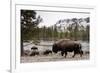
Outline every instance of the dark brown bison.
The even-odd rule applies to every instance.
[[[33,52],[29,55],[32,56],[39,55],[39,52],[37,51],[31,51]]]
[[[47,55],[51,53],[52,55],[52,51],[48,49],[49,50],[45,50],[43,53],[43,55]]]
[[[33,50],[37,50],[39,49],[35,46],[34,46],[30,49]]]
[[[81,44],[75,41],[65,39],[58,41],[53,44],[52,50],[54,53],[58,53],[56,52],[61,51],[61,54],[63,57],[64,53],[66,58],[67,52],[74,52],[73,58],[74,57],[75,57],[76,54],[80,54],[81,57],[83,53],[83,52],[81,48]]]

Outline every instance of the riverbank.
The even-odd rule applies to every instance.
[[[62,56],[59,54],[54,55],[52,54],[46,56],[42,55],[36,56],[25,56],[21,57],[21,63],[29,63],[40,62],[44,62],[57,61],[74,61],[85,60],[89,60],[89,54],[84,54],[81,58],[80,55],[76,55],[73,59],[72,56],[72,54],[70,54],[72,53],[68,54],[66,58],[63,56]]]

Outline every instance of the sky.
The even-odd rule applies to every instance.
[[[56,12],[48,11],[50,12],[46,11],[36,11],[38,17],[39,14],[43,20],[39,25],[39,27],[41,27],[45,25],[47,27],[48,27],[55,24],[58,20],[63,19],[67,19],[70,18],[68,19],[77,18],[84,18],[89,17],[89,14],[83,13],[76,13],[62,12]]]

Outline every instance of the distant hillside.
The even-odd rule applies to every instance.
[[[57,30],[57,31],[62,32],[70,31],[67,29],[70,27],[73,29],[75,29],[76,25],[80,31],[83,27],[85,31],[85,29],[88,24],[88,27],[90,23],[88,22],[90,22],[90,18],[89,17],[85,18],[82,18],[76,19],[78,18],[66,19],[62,19],[57,21],[56,24],[55,23],[53,27],[58,29]]]

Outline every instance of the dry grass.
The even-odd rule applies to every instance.
[[[21,63],[30,63],[39,62],[43,62],[56,61],[73,61],[76,60],[74,61],[79,60],[89,60],[89,54],[84,54],[81,58],[80,55],[76,55],[73,59],[72,56],[72,54],[70,52],[65,59],[65,57],[60,55],[61,54],[55,54],[43,55],[29,56],[25,56],[21,57]]]

